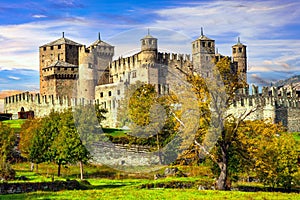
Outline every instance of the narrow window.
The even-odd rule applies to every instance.
[[[58,45],[58,49],[61,49],[61,45]]]
[[[233,48],[233,53],[236,53],[236,48]]]
[[[120,90],[117,90],[117,94],[120,95]]]
[[[206,46],[204,41],[203,43],[202,41],[202,46],[205,47]]]
[[[46,51],[46,47],[43,47],[43,51]]]
[[[52,45],[50,48],[52,51],[54,49]]]
[[[111,96],[112,94],[111,90],[110,92],[109,90],[108,95]]]
[[[103,96],[103,92],[101,92],[100,95],[101,99]]]
[[[211,42],[208,42],[208,47],[211,47]]]
[[[133,71],[132,74],[132,78],[136,78],[136,71]]]
[[[239,50],[239,54],[240,53],[242,52],[242,48],[240,46],[238,50]]]

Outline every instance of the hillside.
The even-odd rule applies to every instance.
[[[292,83],[294,85],[300,85],[300,75],[297,75],[293,76],[289,78],[284,80],[280,80],[275,83],[274,86],[278,87],[283,86],[290,85]]]
[[[0,91],[0,113],[3,112],[4,112],[4,101],[5,97],[17,94],[22,92],[23,91],[13,90],[6,90],[4,91]]]

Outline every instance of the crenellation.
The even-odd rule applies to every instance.
[[[89,46],[79,44],[63,37],[53,42],[44,45],[39,48],[40,68],[40,93],[34,94],[27,92],[10,96],[5,98],[5,112],[18,113],[22,109],[35,111],[35,117],[41,117],[47,114],[52,110],[61,111],[67,108],[83,105],[99,103],[109,111],[104,126],[117,127],[118,106],[124,97],[126,88],[138,81],[155,85],[158,94],[165,94],[169,92],[171,83],[176,82],[174,75],[184,79],[189,74],[196,73],[206,77],[210,76],[212,65],[224,56],[215,51],[215,41],[205,36],[201,30],[201,36],[192,42],[192,55],[177,53],[158,52],[157,39],[149,34],[141,39],[141,51],[129,57],[123,57],[113,60],[114,52],[114,47],[101,40],[99,35],[97,40]],[[299,97],[292,85],[288,87],[261,87],[251,85],[251,94],[248,86],[238,91],[238,98],[233,101],[228,112],[233,115],[241,114],[259,106],[257,110],[249,115],[246,119],[267,119],[273,122],[282,122],[290,130],[300,131],[300,126],[295,116],[300,116]],[[247,82],[247,61],[246,46],[239,42],[232,47],[231,65],[235,72],[240,72],[243,79]]]

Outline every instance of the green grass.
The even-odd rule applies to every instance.
[[[114,137],[119,137],[126,136],[126,133],[129,131],[127,130],[120,129],[110,128],[102,128],[103,132],[110,135]]]
[[[294,132],[293,135],[294,139],[299,142],[300,142],[300,132]]]
[[[159,199],[163,200],[165,199],[180,200],[187,199],[185,200],[207,199],[211,200],[218,199],[241,199],[245,200],[268,199],[280,200],[291,199],[299,199],[299,194],[291,193],[258,192],[250,192],[228,191],[212,191],[214,190],[199,191],[196,189],[149,189],[137,189],[133,186],[104,185],[106,186],[98,189],[74,191],[45,192],[36,192],[24,194],[6,195],[0,195],[0,199],[6,200],[15,199],[13,200],[22,199],[74,199],[72,200],[91,199],[93,200],[98,199],[126,199],[130,200],[141,199],[153,200]]]
[[[104,166],[86,165],[84,170],[88,172],[87,179],[91,185],[89,186],[87,190],[73,190],[54,192],[44,192],[40,191],[36,192],[10,195],[0,195],[0,200],[21,199],[94,199],[133,199],[170,199],[174,200],[189,199],[244,199],[248,200],[263,199],[299,199],[300,195],[295,193],[263,192],[220,191],[208,190],[198,191],[196,187],[202,183],[206,183],[213,180],[210,173],[212,173],[204,166],[184,166],[180,167],[181,170],[191,175],[191,177],[169,177],[156,180],[153,180],[153,174],[158,173],[162,173],[163,169],[147,174],[131,174],[115,170]],[[30,163],[20,163],[12,165],[16,171],[18,176],[27,176],[29,182],[37,182],[52,181],[52,176],[56,180],[76,179],[79,180],[79,169],[77,165],[73,165],[62,169],[62,176],[57,178],[56,174],[57,166],[53,164],[39,164],[39,173],[30,171]],[[168,183],[170,182],[191,182],[196,183],[194,187],[190,189],[169,189],[163,188],[145,189],[141,189],[140,185],[162,183]],[[251,186],[252,183],[247,183]],[[21,182],[25,181],[17,181]]]
[[[7,120],[3,121],[3,123],[8,125],[16,131],[14,132],[18,132],[16,133],[20,132],[21,128],[21,125],[27,120],[25,119],[18,119],[14,120]]]

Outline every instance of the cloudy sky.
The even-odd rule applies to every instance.
[[[204,0],[200,1],[188,0],[176,0],[172,1],[162,0],[135,1],[131,0],[122,1],[100,0],[85,1],[81,0],[23,0],[13,1],[1,0],[0,5],[0,91],[7,90],[38,90],[39,86],[38,63],[38,47],[61,37],[61,33],[65,31],[65,37],[82,44],[89,45],[98,38],[98,32],[101,32],[101,38],[116,47],[116,57],[126,55],[138,51],[140,39],[146,34],[149,27],[151,34],[159,39],[159,47],[161,51],[167,51],[179,53],[191,53],[191,42],[199,36],[201,27],[203,27],[205,35],[216,40],[216,46],[219,52],[225,55],[231,55],[231,46],[236,43],[237,37],[241,37],[241,42],[247,45],[248,53],[248,61],[249,79],[251,83],[265,84],[300,73],[300,2],[295,0],[246,1],[236,0],[224,1]]]

